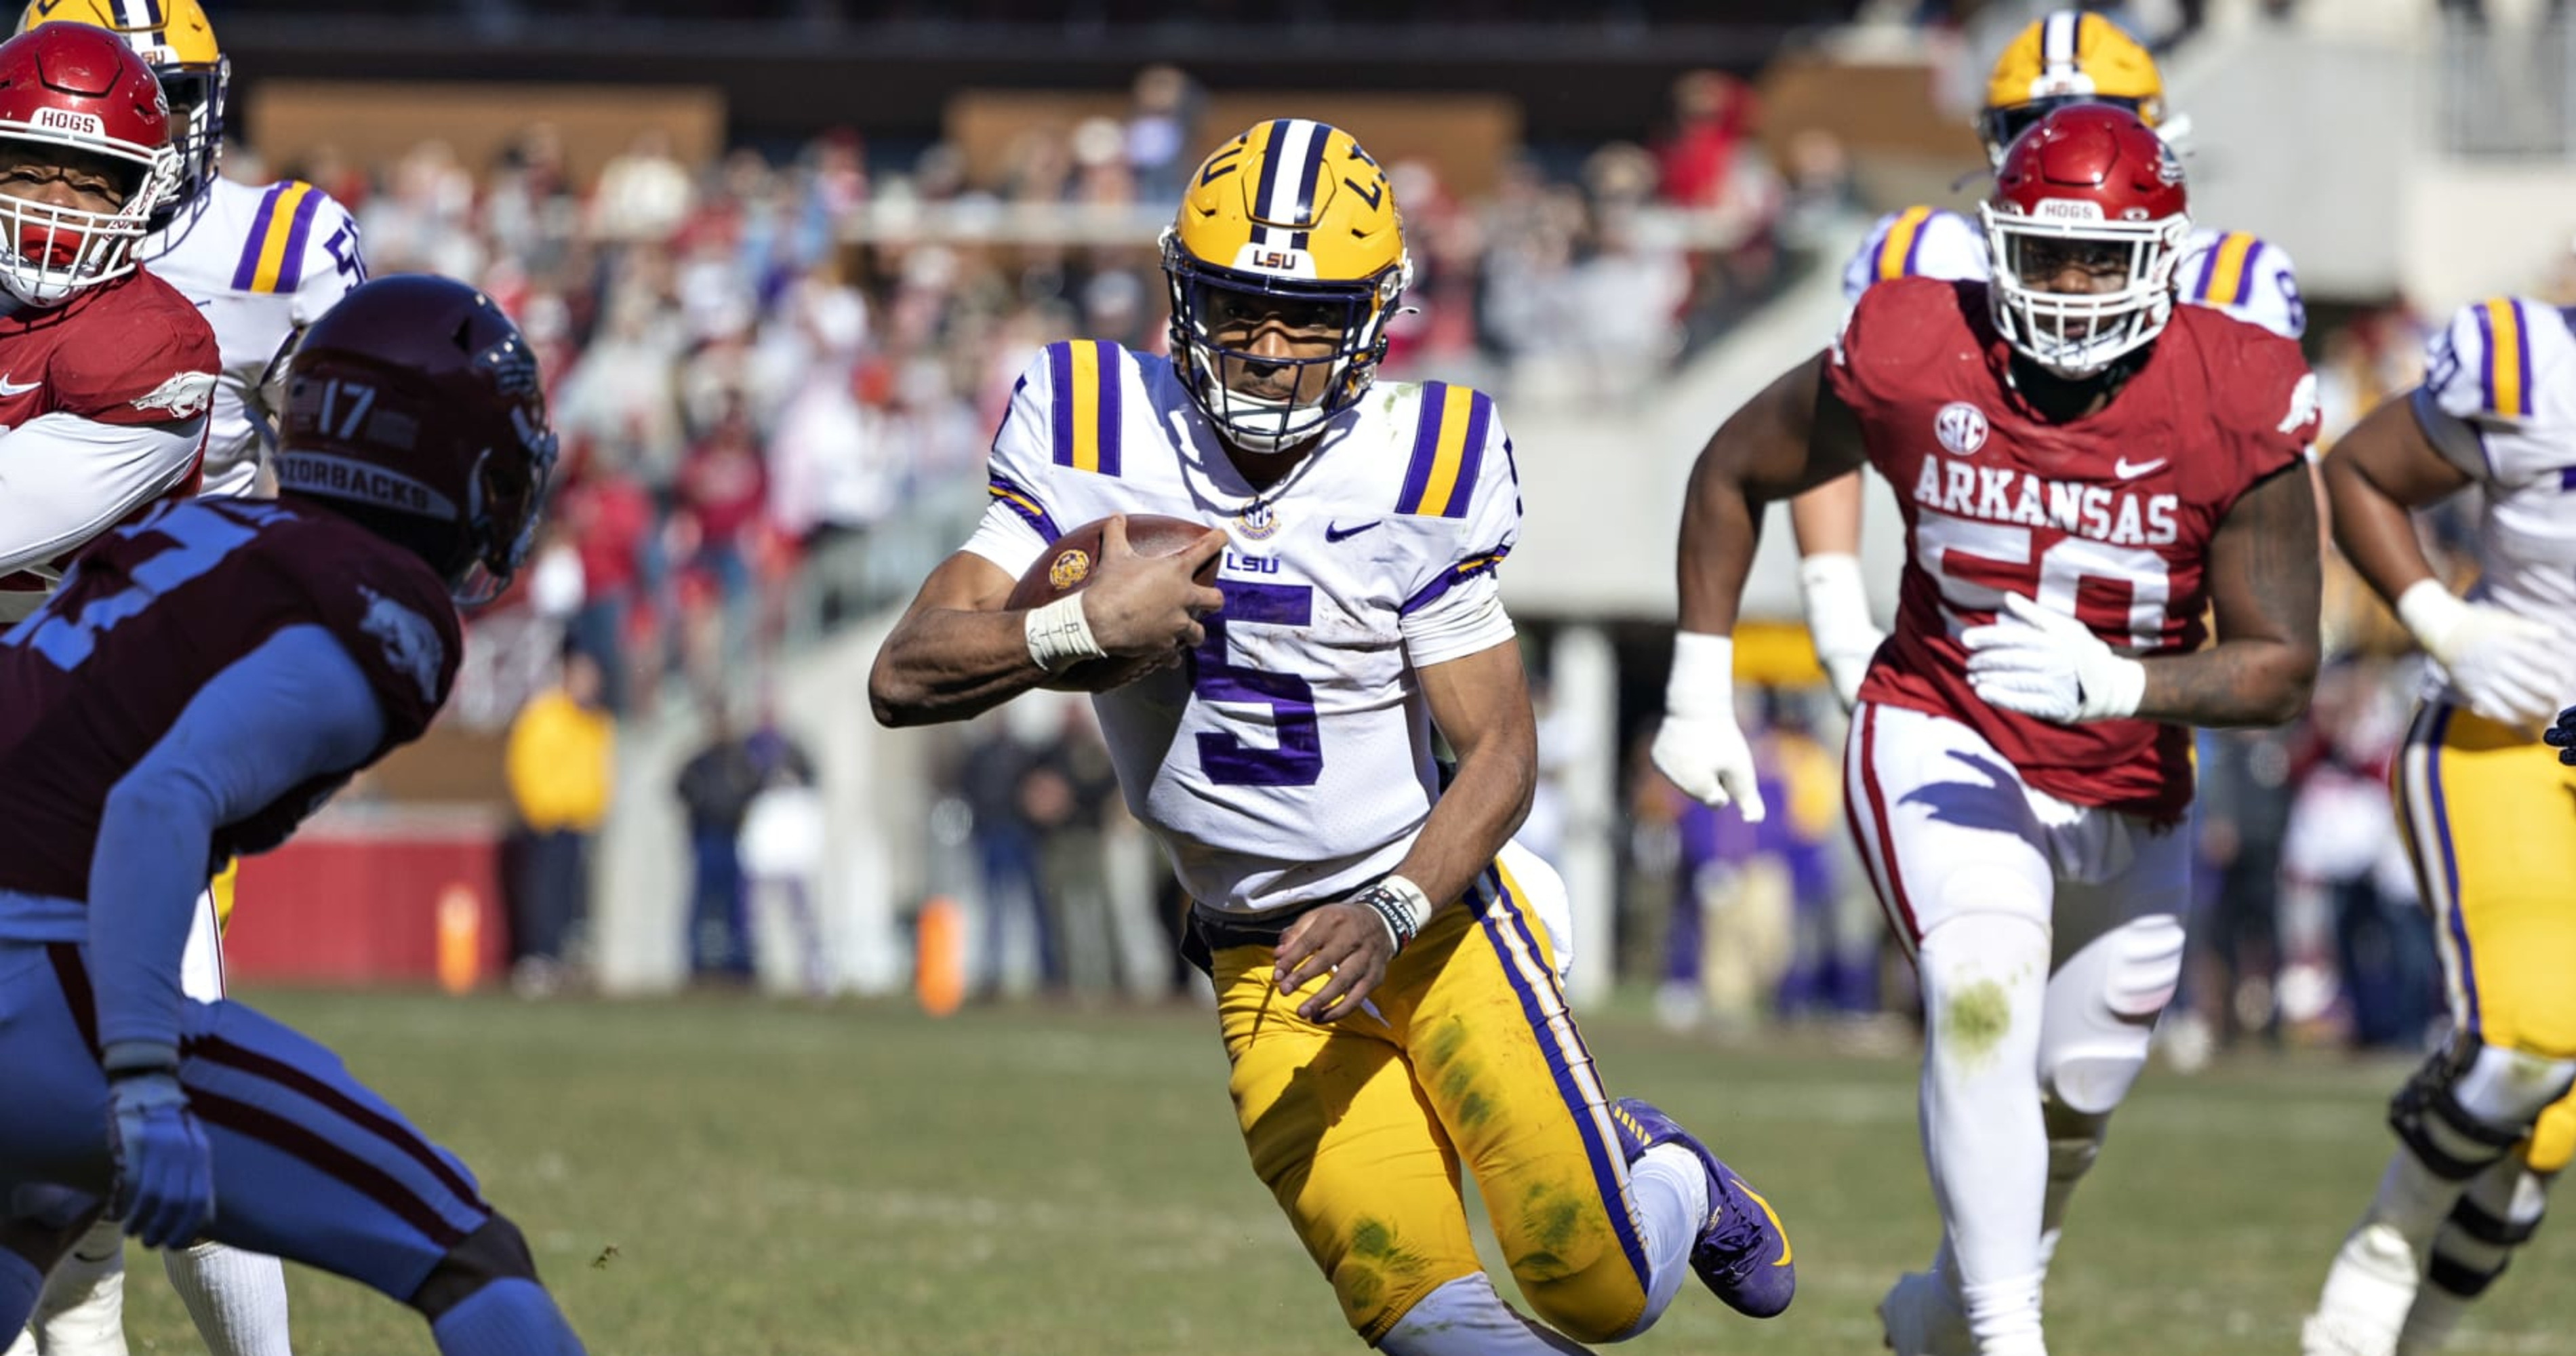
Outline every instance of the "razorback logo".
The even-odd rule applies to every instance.
[[[437,700],[438,677],[445,658],[443,643],[435,626],[418,612],[362,584],[358,589],[367,606],[360,624],[362,631],[379,642],[389,669],[412,678],[425,702]]]
[[[186,419],[196,417],[210,409],[217,382],[216,375],[208,373],[181,372],[131,402],[134,408],[145,412],[161,411],[172,419]]]

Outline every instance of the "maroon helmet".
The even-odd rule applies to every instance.
[[[148,65],[125,41],[104,29],[77,23],[46,24],[0,44],[0,148],[9,163],[0,164],[0,286],[27,304],[52,307],[81,290],[132,271],[135,251],[156,212],[175,196],[182,168],[169,142],[170,119],[164,91]],[[86,160],[110,173],[120,200],[114,210],[100,211],[37,202],[25,197],[10,170],[19,163],[58,167]]]
[[[2018,351],[2063,376],[2086,376],[2152,341],[2169,320],[2174,302],[2173,276],[2191,231],[2182,167],[2167,144],[2135,114],[2113,104],[2085,103],[2057,108],[2020,135],[2004,154],[1991,198],[1980,209],[1993,265],[1990,299],[1997,328]]]
[[[513,322],[484,293],[443,276],[411,274],[378,277],[349,292],[303,335],[286,361],[286,394],[275,463],[282,491],[321,500],[418,553],[445,578],[460,605],[474,606],[496,597],[523,561],[532,542],[556,455],[535,356]]]

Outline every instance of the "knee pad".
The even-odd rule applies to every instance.
[[[2557,1061],[2460,1038],[2424,1065],[2392,1099],[2388,1118],[2392,1129],[2429,1172],[2449,1181],[2466,1181],[2499,1160],[2530,1134],[2542,1112],[2567,1093],[2576,1076],[2576,1061]]]
[[[1393,1356],[1556,1356],[1560,1353],[1579,1353],[1583,1349],[1532,1324],[1500,1299],[1487,1275],[1475,1273],[1446,1282],[1424,1296],[1379,1340],[1379,1349]]]
[[[431,1322],[493,1281],[508,1278],[537,1280],[533,1259],[522,1233],[505,1217],[495,1213],[481,1226],[451,1249],[407,1302]]]
[[[2172,998],[2180,978],[2185,936],[2181,923],[2170,915],[2151,915],[2114,927],[2073,954],[2052,976],[2040,1058],[2041,1083],[2053,1102],[2079,1117],[2102,1117],[2119,1105],[2147,1063],[2155,1021]]]

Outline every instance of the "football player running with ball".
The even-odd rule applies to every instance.
[[[2364,1215],[2340,1248],[2302,1340],[2308,1356],[2416,1356],[2439,1349],[2469,1303],[2495,1280],[2540,1222],[2548,1186],[2576,1152],[2576,944],[2576,777],[2540,738],[2576,673],[2576,446],[2576,343],[2566,311],[2511,296],[2468,305],[2429,346],[2426,380],[2409,397],[2381,403],[2323,461],[2340,547],[2437,664],[2391,776],[2398,817],[2433,916],[2455,1034],[2395,1097],[2389,1119],[2399,1144]],[[2477,487],[2481,579],[2464,599],[2436,579],[2415,532],[2410,512]]]
[[[1847,808],[1867,871],[1919,974],[1928,1019],[1921,1089],[1924,1145],[1944,1232],[1931,1271],[1902,1277],[1880,1304],[1889,1344],[1902,1356],[2039,1356],[2042,1287],[2070,1194],[2098,1152],[2109,1118],[2147,1061],[2151,1028],[2178,983],[2191,887],[2189,725],[2278,724],[2303,708],[2318,664],[2316,520],[2303,457],[2315,429],[2314,384],[2292,342],[2209,309],[2175,304],[2172,273],[2189,230],[2181,168],[2156,134],[2127,110],[2091,103],[2054,111],[2012,145],[1981,217],[1997,266],[1992,283],[1899,279],[1869,288],[1831,349],[1793,368],[1724,423],[1694,466],[1679,545],[1680,635],[1654,762],[1702,801],[1761,814],[1752,759],[1735,718],[1730,639],[1763,505],[1869,463],[1900,490],[1910,543],[1896,631],[1868,671],[1846,753]],[[2216,644],[2204,646],[2203,610],[2215,608]]]
[[[2104,14],[2061,8],[2030,22],[1998,57],[1989,74],[1986,99],[1974,125],[1990,164],[1999,165],[2014,138],[2056,108],[2098,102],[2129,111],[2171,143],[2180,144],[2188,120],[2167,113],[2159,70],[2149,52]],[[1836,694],[1849,709],[1884,635],[1872,618],[1858,557],[1863,496],[1859,472],[1824,483],[1792,500],[1789,513],[1801,553],[1802,590],[1811,636]],[[2305,311],[2288,253],[2275,242],[2194,223],[2173,276],[2180,301],[2214,308],[2294,340],[2304,333]],[[1845,268],[1844,292],[1850,302],[1876,282],[1903,277],[1985,281],[1991,274],[1987,237],[1978,223],[1958,212],[1918,204],[1880,218]]]
[[[280,459],[303,466],[296,492],[274,503],[201,499],[172,503],[100,539],[46,605],[0,642],[0,1063],[10,1078],[0,1109],[0,1329],[25,1322],[47,1269],[103,1210],[149,1247],[174,1248],[207,1237],[345,1274],[417,1309],[446,1356],[573,1356],[581,1347],[540,1284],[521,1233],[482,1200],[471,1173],[350,1075],[332,1053],[243,1005],[183,996],[180,958],[209,861],[274,847],[347,778],[423,732],[449,693],[462,643],[456,606],[489,600],[527,553],[554,455],[535,364],[522,337],[487,297],[447,279],[399,276],[361,288],[303,338],[292,361]]]
[[[1309,120],[1279,118],[1232,139],[1201,166],[1162,245],[1172,301],[1171,359],[1088,341],[1047,347],[1023,375],[991,454],[992,507],[967,546],[936,569],[880,654],[869,686],[876,715],[891,725],[963,719],[1104,654],[1152,671],[1095,697],[1128,804],[1161,842],[1193,901],[1193,949],[1215,978],[1232,1094],[1250,1158],[1365,1341],[1402,1356],[1511,1356],[1623,1339],[1650,1326],[1693,1273],[1739,1311],[1766,1317],[1787,1307],[1795,1286],[1789,1244],[1770,1208],[1697,1140],[1648,1104],[1607,1095],[1550,968],[1556,945],[1502,854],[1532,795],[1536,739],[1524,674],[1494,576],[1519,534],[1513,450],[1490,398],[1463,387],[1373,382],[1410,268],[1387,176],[1347,133]],[[1023,612],[1006,609],[1017,576],[1046,565],[1063,528],[1130,512],[1168,515],[1210,525],[1182,555],[1141,559],[1113,525],[1085,590]],[[1476,1257],[1458,1185],[1461,1164],[1476,1176],[1507,1263],[1544,1327],[1504,1305]],[[1457,751],[1455,778],[1442,790],[1433,729]],[[1222,552],[1214,589],[1191,573]]]

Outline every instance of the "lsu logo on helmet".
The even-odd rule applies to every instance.
[[[1240,449],[1258,453],[1281,451],[1317,434],[1333,417],[1355,404],[1372,380],[1386,347],[1385,328],[1412,276],[1400,216],[1386,174],[1348,132],[1310,119],[1284,118],[1257,124],[1218,148],[1191,177],[1174,223],[1162,236],[1163,265],[1170,288],[1174,366],[1196,406]],[[1335,335],[1329,354],[1288,359],[1226,346],[1231,323],[1255,315],[1274,318],[1296,330]],[[1246,367],[1273,372],[1289,367],[1291,396],[1241,391]]]

